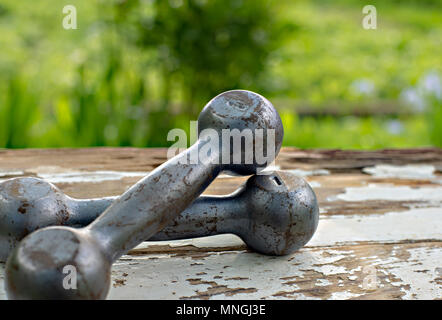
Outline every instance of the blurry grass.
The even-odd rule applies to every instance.
[[[402,119],[382,119],[370,117],[361,118],[351,117],[346,117],[338,119],[330,117],[320,118],[311,118],[313,117],[300,118],[291,112],[281,114],[285,132],[284,145],[300,147],[301,148],[331,148],[354,149],[372,149],[389,148],[393,146],[399,148],[407,148],[427,146],[433,145],[429,133],[427,126],[427,120],[424,116]]]
[[[425,125],[428,127],[429,137],[432,144],[439,147],[442,147],[442,101],[434,99],[431,102],[431,107],[427,115],[426,121]]]
[[[0,147],[13,148],[34,147],[133,146],[169,146],[172,142],[166,142],[167,133],[172,127],[188,130],[189,120],[195,120],[194,116],[183,113],[176,105],[187,105],[181,88],[176,84],[181,75],[171,76],[166,99],[160,67],[151,59],[155,54],[127,44],[116,30],[120,27],[114,19],[112,6],[103,1],[76,0],[79,30],[66,31],[61,26],[63,4],[52,0],[27,1],[3,0],[0,4]],[[401,118],[350,117],[340,118],[301,118],[296,115],[296,106],[308,105],[318,109],[329,108],[331,100],[356,109],[359,105],[381,100],[397,101],[398,108],[407,108],[399,98],[403,89],[416,85],[421,77],[429,71],[442,72],[442,7],[440,1],[371,1],[378,9],[378,29],[369,31],[361,27],[363,2],[354,0],[320,1],[296,1],[282,0],[274,3],[279,19],[287,22],[288,34],[278,48],[270,55],[265,72],[255,78],[242,80],[243,89],[253,88],[272,100],[281,98],[294,101],[292,110],[280,109],[285,129],[284,144],[305,148],[347,148],[370,149],[394,147],[442,146],[442,107],[439,100],[430,101],[427,113]],[[354,91],[354,83],[361,80],[373,83],[373,91],[366,93]]]
[[[434,1],[432,6],[422,2],[371,1],[370,4],[376,6],[378,15],[376,30],[364,30],[361,25],[362,7],[367,4],[361,1],[338,0],[334,1],[302,1],[281,1],[280,15],[286,19],[294,22],[298,28],[286,41],[284,45],[273,55],[271,83],[272,89],[288,97],[307,103],[314,108],[327,108],[327,101],[342,101],[353,102],[353,107],[362,101],[369,101],[375,99],[397,99],[404,88],[415,85],[421,76],[431,70],[442,73],[442,6],[440,1]],[[367,80],[374,85],[372,92],[365,93],[354,90],[354,81]],[[398,101],[398,107],[403,107]]]

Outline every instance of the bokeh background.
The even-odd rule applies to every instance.
[[[284,0],[41,0],[0,0],[0,148],[47,147],[128,146],[144,147],[169,146],[174,142],[167,141],[167,132],[174,127],[189,130],[189,120],[196,120],[199,111],[210,98],[225,90],[239,88],[253,90],[269,98],[281,114],[285,129],[284,144],[304,148],[348,148],[371,149],[397,147],[442,146],[442,0],[369,1],[341,0],[330,1]],[[365,30],[362,26],[362,9],[367,3],[377,7],[377,30]],[[74,5],[77,11],[78,30],[65,30],[62,26],[64,5]]]

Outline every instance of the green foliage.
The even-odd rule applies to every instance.
[[[33,143],[31,129],[38,117],[38,108],[36,108],[36,99],[35,95],[24,80],[14,75],[9,77],[5,88],[2,90],[4,94],[0,98],[0,105],[2,106],[0,109],[0,147],[10,148],[13,147],[24,147]]]
[[[434,96],[431,100],[431,104],[429,107],[429,111],[427,115],[427,123],[429,127],[429,132],[431,144],[442,148],[442,100],[437,100]]]
[[[426,113],[396,118],[368,117],[364,118],[298,117],[297,110],[305,108],[323,110],[337,108],[351,114],[364,106],[373,107],[379,101],[392,101],[397,111],[412,110],[401,98],[406,88],[417,88],[422,77],[430,71],[441,75],[442,6],[439,0],[373,1],[378,11],[378,30],[364,30],[361,26],[363,2],[353,0],[322,1],[260,0],[74,0],[78,15],[78,30],[65,30],[61,27],[63,3],[52,0],[27,1],[3,0],[0,6],[0,147],[17,148],[22,147],[143,146],[168,146],[167,133],[172,127],[188,130],[189,123],[208,99],[225,90],[239,88],[258,91],[273,101],[283,117],[286,134],[284,144],[302,147],[376,148],[385,147],[442,146],[442,109],[440,97],[425,95]]]
[[[427,71],[434,70],[442,74],[442,49],[440,42],[442,35],[442,2],[429,6],[405,1],[399,5],[390,1],[372,1],[368,4],[377,6],[377,30],[366,30],[362,28],[362,7],[367,4],[359,1],[339,0],[330,2],[320,1],[285,1],[281,3],[280,14],[284,19],[295,21],[300,27],[298,31],[284,43],[272,57],[271,84],[273,92],[280,96],[289,97],[298,101],[298,105],[308,105],[312,108],[319,109],[328,108],[330,102],[346,101],[352,103],[354,109],[361,103],[377,99],[397,99],[404,88],[414,85]],[[363,93],[356,87],[359,81],[368,82],[373,88]],[[399,101],[397,109],[406,108]]]
[[[369,149],[390,148],[391,146],[407,148],[431,145],[424,117],[419,117],[408,119],[395,119],[366,117],[366,118],[347,117],[339,119],[329,117],[321,118],[315,118],[309,117],[301,119],[293,113],[282,113],[282,119],[285,130],[284,144],[304,148],[331,148],[354,149]]]
[[[202,104],[215,95],[229,89],[245,87],[256,90],[253,79],[263,73],[269,55],[274,49],[284,32],[283,25],[276,23],[274,11],[270,1],[264,0],[245,1],[231,0],[193,0],[155,1],[147,2],[136,0],[117,3],[118,15],[118,28],[125,38],[130,39],[138,48],[152,52],[153,62],[160,70],[163,92],[162,97],[166,107],[174,92],[178,92],[185,103],[185,111],[195,116]]]

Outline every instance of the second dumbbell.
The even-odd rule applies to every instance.
[[[273,171],[263,175],[253,176],[234,193],[227,196],[202,196],[196,200],[170,225],[149,239],[154,241],[193,238],[231,232],[241,237],[250,248],[264,254],[277,255],[290,254],[307,243],[315,231],[318,223],[319,211],[315,194],[306,181],[290,173],[278,171]],[[10,252],[22,238],[31,232],[43,227],[53,225],[86,226],[96,218],[114,201],[115,197],[85,200],[78,200],[68,197],[52,184],[37,178],[16,178],[3,182],[0,194],[4,201],[0,203],[0,259],[5,261]]]

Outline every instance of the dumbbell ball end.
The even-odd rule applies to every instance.
[[[110,277],[111,263],[109,258],[104,255],[95,242],[82,232],[71,228],[56,226],[34,232],[22,240],[21,245],[13,250],[7,261],[6,268],[6,278],[5,283],[8,299],[104,299],[110,287]]]
[[[231,158],[227,161],[220,159],[219,163],[224,163],[223,170],[236,174],[243,175],[255,174],[272,163],[278,154],[281,147],[284,134],[281,118],[271,102],[264,97],[256,93],[245,90],[231,90],[220,94],[207,103],[201,112],[198,119],[198,129],[200,137],[204,135],[204,131],[209,129],[216,132],[219,138],[220,150],[226,151],[225,147],[230,145],[230,156],[227,151],[225,154]],[[235,134],[239,137],[242,133],[245,140],[244,147],[241,147],[241,143],[234,144],[231,139]],[[228,132],[230,141],[223,141],[227,137],[224,131]],[[241,155],[241,161],[235,161],[234,157]],[[275,149],[273,150],[267,150],[268,145]],[[247,160],[248,155],[252,157],[252,160]]]
[[[85,226],[91,222],[109,206],[115,198],[111,197],[97,199],[79,200],[71,198],[64,194],[54,185],[41,179],[33,177],[23,177],[17,178],[9,179],[0,183],[0,262],[5,262],[11,252],[25,236],[34,231],[47,226],[56,225],[76,226],[77,225]]]
[[[252,176],[247,182],[246,192],[244,196],[249,198],[248,204],[249,219],[246,220],[246,225],[241,229],[247,231],[241,233],[240,237],[255,251],[268,255],[285,255],[293,253],[302,247],[311,239],[317,228],[319,219],[319,209],[316,195],[308,183],[303,179],[293,174],[281,171],[273,171],[266,175],[260,175]]]

